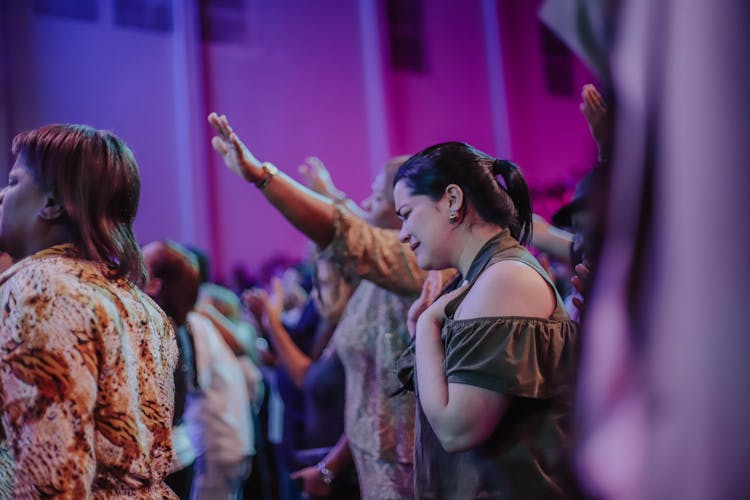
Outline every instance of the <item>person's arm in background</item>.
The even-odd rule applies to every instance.
[[[600,162],[608,161],[611,157],[613,141],[613,120],[603,97],[593,84],[585,84],[582,89],[582,101],[579,106],[579,108],[588,123],[590,132],[597,145]]]
[[[612,119],[603,97],[593,84],[587,84],[582,87],[580,110],[587,122],[590,133],[597,146],[599,163],[608,162],[612,151],[612,140],[613,128]],[[551,225],[541,216],[533,214],[533,228],[531,245],[560,261],[570,263],[570,248],[573,242],[574,234]]]
[[[292,479],[301,480],[303,491],[309,495],[322,496],[329,496],[332,492],[332,487],[330,481],[326,482],[325,472],[329,473],[329,479],[334,479],[353,463],[353,458],[349,446],[348,438],[343,433],[336,444],[326,456],[318,464],[301,469],[295,472],[291,475]]]
[[[340,207],[346,210],[355,216],[362,218],[364,214],[360,206],[339,189],[335,185],[328,170],[320,159],[316,157],[308,157],[305,161],[299,168],[299,172],[304,178],[309,188],[318,193],[338,203]]]
[[[209,122],[219,134],[211,139],[212,146],[222,157],[227,167],[247,182],[255,184],[272,205],[294,226],[320,247],[326,247],[334,237],[334,205],[332,201],[308,189],[280,171],[274,174],[274,168],[268,163],[260,163],[234,132],[224,115],[220,116],[212,112],[209,116]]]
[[[531,245],[560,261],[570,263],[571,250],[570,249],[573,242],[574,235],[569,232],[553,226],[542,217],[537,214],[532,215],[533,227]]]
[[[263,289],[255,289],[243,295],[243,299],[262,314],[262,324],[276,352],[277,359],[287,371],[296,386],[302,387],[306,373],[313,361],[299,349],[282,323],[281,318],[281,312],[283,308],[283,289],[279,278],[273,278],[271,283],[272,291],[270,295]]]
[[[586,292],[591,279],[590,263],[584,261],[583,263],[576,265],[574,269],[575,275],[570,279],[576,291],[581,295],[573,297],[572,301],[574,306],[582,313]]]

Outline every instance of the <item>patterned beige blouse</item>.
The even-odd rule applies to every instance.
[[[415,402],[413,393],[394,394],[401,388],[396,371],[396,361],[411,341],[405,321],[409,307],[420,292],[427,273],[418,267],[413,253],[408,246],[400,243],[397,231],[372,227],[363,220],[337,209],[335,219],[336,232],[330,247],[338,260],[368,281],[361,282],[348,303],[334,335],[333,341],[346,372],[345,428],[358,473],[362,498],[379,500],[413,498],[413,482],[412,465],[413,457]]]
[[[14,465],[14,498],[33,498],[51,496],[62,498],[177,498],[163,482],[171,457],[171,425],[173,406],[173,373],[176,364],[177,352],[173,329],[167,317],[149,297],[126,280],[109,278],[107,268],[101,264],[79,258],[76,249],[68,244],[44,250],[20,261],[0,276],[0,415]]]
[[[394,293],[404,296],[418,296],[428,272],[419,268],[414,254],[406,244],[402,244],[399,239],[399,232],[395,230],[383,229],[371,226],[362,219],[336,208],[334,221],[335,227],[334,238],[330,245],[335,257],[361,277]],[[449,275],[453,275],[456,271],[448,271]]]

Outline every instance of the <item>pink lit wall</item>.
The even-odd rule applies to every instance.
[[[3,139],[3,149],[7,151],[12,137],[15,133],[49,123],[83,123],[115,132],[132,147],[141,168],[142,193],[136,229],[138,239],[143,243],[159,238],[184,239],[181,221],[181,171],[188,166],[179,163],[180,138],[177,133],[175,92],[174,39],[168,34],[113,27],[111,2],[99,2],[98,20],[90,21],[35,14],[30,1],[2,3],[3,49],[6,91],[2,111],[7,134]]]
[[[571,96],[551,93],[545,78],[545,64],[554,63],[543,51],[542,25],[536,16],[543,0],[498,0],[498,16],[502,42],[503,69],[505,80],[512,159],[523,168],[530,186],[541,192],[545,187],[560,184],[571,186],[596,162],[596,148],[579,108],[581,87],[587,83],[597,83],[594,75],[576,58],[570,54],[569,66],[562,61],[562,71],[568,70],[573,90]],[[559,206],[559,201],[540,198],[535,201],[535,210],[546,217]]]
[[[214,44],[205,46],[206,109],[227,114],[236,129],[259,159],[272,161],[287,173],[298,178],[297,168],[308,155],[319,156],[329,168],[338,184],[355,200],[362,199],[368,191],[371,179],[360,39],[357,2],[348,1],[324,2],[300,2],[281,0],[267,3],[249,2],[245,14],[249,33],[245,45]],[[215,202],[213,222],[216,226],[213,249],[220,267],[227,269],[240,261],[250,266],[274,253],[301,255],[306,239],[294,230],[266,201],[255,188],[244,183],[226,169],[217,155],[211,155],[207,164],[214,183]]]
[[[388,115],[390,147],[394,154],[409,154],[440,142],[457,140],[468,142],[478,148],[491,154],[498,154],[493,134],[493,109],[489,102],[492,83],[502,86],[503,82],[492,82],[489,71],[485,45],[488,34],[483,26],[483,2],[462,2],[459,10],[455,1],[423,2],[424,72],[418,73],[387,68],[385,72],[385,84],[388,101]]]
[[[539,0],[437,0],[420,2],[424,69],[417,72],[393,68],[385,0],[335,0],[316,2],[245,0],[231,17],[242,30],[233,40],[201,42],[199,21],[201,12],[198,0],[144,2],[169,7],[171,27],[164,31],[123,26],[115,22],[114,1],[96,0],[97,19],[88,21],[38,13],[33,6],[58,2],[0,2],[0,72],[0,125],[5,159],[10,138],[19,131],[50,122],[80,122],[115,131],[133,147],[142,171],[141,209],[136,224],[137,238],[143,243],[159,238],[170,238],[204,248],[213,260],[217,278],[225,278],[236,263],[256,270],[260,262],[276,254],[303,255],[306,241],[269,206],[259,193],[227,171],[210,148],[206,114],[212,110],[228,114],[237,131],[260,159],[272,161],[293,176],[304,157],[316,154],[326,163],[340,187],[356,200],[366,197],[373,176],[389,156],[413,152],[443,140],[464,140],[492,154],[512,158],[524,168],[533,187],[575,179],[591,162],[595,154],[577,107],[579,94],[561,99],[545,92],[536,9]],[[591,79],[576,62],[576,86]]]

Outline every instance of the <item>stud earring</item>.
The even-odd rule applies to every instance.
[[[454,211],[449,212],[448,220],[449,218],[449,223],[454,224],[457,222],[457,214],[455,211]]]

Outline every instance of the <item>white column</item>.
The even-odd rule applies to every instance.
[[[206,176],[207,148],[205,132],[205,105],[203,99],[203,75],[201,42],[199,28],[199,9],[197,0],[187,0],[172,3],[174,20],[173,44],[175,132],[178,163],[176,184],[179,193],[180,213],[180,234],[182,242],[197,245],[206,251],[210,250],[209,212]]]
[[[389,147],[386,103],[384,87],[385,83],[382,64],[381,45],[379,2],[375,0],[359,0],[360,27],[366,115],[368,134],[370,168],[373,177],[379,173],[391,153]]]
[[[488,87],[490,95],[490,102],[493,127],[494,155],[507,158],[512,157],[506,93],[503,68],[500,32],[496,0],[482,0],[483,24],[488,73]]]

